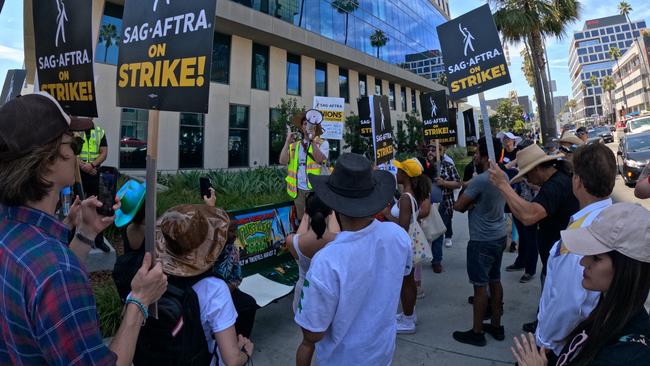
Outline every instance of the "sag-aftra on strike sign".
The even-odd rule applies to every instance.
[[[503,50],[489,5],[486,4],[437,27],[439,37],[446,67],[446,71],[451,99],[458,99],[485,91],[511,82],[511,80]]]

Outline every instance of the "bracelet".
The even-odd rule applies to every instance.
[[[82,242],[92,247],[93,249],[95,246],[95,241],[90,239],[82,234],[78,231],[75,234],[75,238],[76,238]]]
[[[143,321],[142,326],[144,326],[148,317],[148,311],[147,309],[142,302],[137,299],[133,297],[131,293],[129,293],[127,297],[125,302],[125,306],[129,304],[130,303],[132,303],[138,306],[138,307],[142,313],[144,318]]]

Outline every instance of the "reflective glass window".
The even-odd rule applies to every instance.
[[[367,96],[367,79],[366,75],[360,74],[359,75],[359,95],[362,96]]]
[[[287,56],[287,95],[295,95],[297,96],[301,94],[301,63],[300,56],[289,54]]]
[[[179,155],[179,169],[196,168],[203,168],[204,134],[204,115],[192,113],[180,113]]]
[[[99,31],[98,40],[95,52],[95,62],[115,65],[117,64],[120,39],[120,35],[122,34],[122,22],[123,8],[122,6],[107,2],[104,8],[104,12],[102,16]]]
[[[251,86],[252,89],[268,90],[268,81],[269,59],[269,47],[267,46],[256,44],[254,42],[252,50],[252,63]]]
[[[389,103],[391,111],[396,109],[395,92],[395,86],[393,83],[389,83]]]
[[[133,109],[127,108],[123,108],[121,112],[120,129],[120,133],[119,156],[121,169],[146,169],[146,164],[147,143],[148,125],[148,110]]]
[[[400,93],[401,107],[402,112],[406,112],[407,110],[406,90],[406,88],[402,86],[400,89]]]
[[[229,126],[228,151],[228,167],[244,167],[248,166],[249,146],[249,107],[240,105],[230,105]]]
[[[213,43],[212,60],[211,77],[211,81],[220,83],[229,84],[230,53],[231,45],[231,36],[215,32]]]
[[[339,68],[339,97],[344,98],[345,102],[349,104],[349,74],[347,69]]]
[[[412,89],[411,92],[411,107],[413,112],[417,113],[417,108],[416,95],[416,91]]]
[[[324,63],[316,62],[315,73],[315,96],[327,96],[327,65]]]
[[[382,85],[383,83],[381,79],[375,79],[375,95],[383,95]]]

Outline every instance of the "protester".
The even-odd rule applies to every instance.
[[[646,199],[650,198],[650,163],[648,163],[642,172],[637,181],[635,189],[635,196],[640,199]]]
[[[430,213],[420,210],[424,202],[429,200],[431,189],[431,181],[423,174],[423,168],[417,160],[412,158],[400,162],[395,160],[391,163],[398,169],[397,176],[397,182],[402,188],[402,193],[398,201],[390,208],[384,209],[384,215],[385,219],[401,226],[404,230],[408,232],[412,222],[420,217],[425,217]],[[397,316],[397,333],[411,334],[416,332],[416,326],[417,316],[415,313],[415,307],[417,299],[417,286],[415,278],[414,267],[412,272],[404,278],[400,296],[403,312]],[[412,218],[415,213],[416,217]]]
[[[453,338],[459,342],[479,346],[486,346],[485,331],[499,341],[504,339],[504,328],[501,324],[501,318],[503,310],[503,288],[500,281],[500,271],[503,252],[506,242],[504,211],[505,201],[501,194],[490,183],[490,179],[487,171],[489,166],[488,150],[485,136],[478,141],[478,148],[474,157],[474,162],[482,173],[473,178],[454,206],[455,211],[464,212],[469,211],[469,221],[470,239],[467,249],[467,271],[470,283],[474,286],[473,311],[473,324],[472,329],[465,331],[457,331],[453,333]],[[492,315],[490,324],[483,324],[483,319],[488,307],[488,286],[490,293],[490,306]],[[493,139],[495,151],[500,151],[502,145],[498,139]],[[505,173],[500,171],[504,180],[507,179]]]
[[[334,240],[340,231],[339,225],[335,217],[332,209],[327,206],[312,192],[307,197],[306,206],[306,210],[297,233],[288,235],[286,239],[287,246],[289,251],[298,262],[299,272],[299,277],[295,287],[293,304],[292,306],[294,313],[297,311],[303,284],[312,259],[317,252],[330,242]]]
[[[176,291],[186,289],[189,285],[196,295],[200,314],[200,320],[207,343],[207,349],[211,352],[217,348],[219,360],[228,365],[245,365],[250,360],[253,350],[253,342],[242,336],[237,336],[235,325],[237,316],[228,286],[224,280],[213,275],[213,268],[227,241],[230,219],[224,210],[212,206],[213,201],[208,205],[179,205],[168,210],[158,219],[156,227],[156,256],[161,260],[163,270],[169,277],[170,288]],[[157,340],[140,337],[137,358],[139,364],[147,364],[141,360],[150,360],[153,352],[163,354],[169,351],[150,347],[156,344]],[[180,321],[190,323],[190,319],[185,319],[186,308]],[[211,365],[215,365],[214,356]]]
[[[373,171],[370,162],[361,155],[346,153],[339,157],[331,176],[311,177],[314,190],[321,200],[335,211],[342,230],[333,241],[319,251],[313,258],[305,280],[300,303],[295,318],[296,323],[302,327],[303,339],[297,351],[296,366],[309,366],[315,350],[318,365],[377,365],[386,366],[391,364],[395,346],[396,319],[395,314],[403,278],[411,273],[413,261],[410,236],[399,226],[393,223],[375,221],[373,216],[382,210],[392,199],[395,189],[395,180],[390,172],[382,171]]]
[[[539,306],[538,323],[536,334],[537,344],[550,351],[547,356],[550,361],[560,355],[566,337],[572,329],[574,325],[586,318],[597,304],[599,293],[586,290],[582,287],[582,268],[578,265],[583,256],[570,253],[563,242],[559,240],[550,251],[547,275]],[[612,151],[603,144],[582,145],[574,154],[573,192],[580,203],[580,211],[573,215],[567,229],[575,229],[589,226],[601,211],[612,205],[612,201],[609,197],[613,190],[617,173],[616,159]]]
[[[568,251],[584,257],[579,261],[583,268],[582,286],[591,292],[600,293],[597,305],[585,319],[580,321],[564,339],[565,345],[560,354],[556,364],[560,366],[571,365],[622,365],[637,366],[648,365],[650,358],[650,320],[644,305],[650,291],[650,248],[647,241],[650,236],[650,212],[638,205],[629,203],[619,203],[603,210],[588,227],[562,231],[562,242]],[[512,352],[519,365],[548,365],[545,348],[537,349],[533,335],[521,336],[521,342],[516,338]]]
[[[502,156],[500,162],[505,165],[506,168],[516,167],[517,164],[516,159],[517,152],[519,151],[519,145],[523,139],[520,137],[515,135],[511,132],[504,132],[502,131],[497,134],[497,138],[501,140],[503,148],[502,152]]]
[[[581,127],[576,130],[576,135],[579,139],[583,141],[583,143],[587,143],[589,139],[588,132],[586,127]]]
[[[565,155],[565,159],[570,162],[572,161],[573,154],[578,147],[584,145],[584,141],[576,136],[575,134],[567,132],[559,139],[560,151]]]
[[[115,218],[99,216],[95,210],[102,205],[94,196],[82,202],[74,240],[68,246],[68,229],[54,218],[60,190],[73,184],[76,155],[80,150],[69,131],[70,120],[55,100],[48,94],[42,92],[15,98],[0,108],[0,219],[0,266],[4,274],[0,277],[0,313],[4,319],[0,330],[0,365],[16,364],[31,365],[105,364],[130,365],[141,326],[147,319],[147,307],[159,298],[166,290],[167,280],[159,263],[151,269],[152,259],[148,253],[133,280],[130,300],[125,306],[121,324],[108,347],[104,343],[97,321],[97,310],[91,287],[81,259],[70,250],[71,246],[86,246],[85,255],[90,249],[94,236],[112,223]]]
[[[502,193],[513,215],[526,226],[538,224],[538,247],[542,265],[541,279],[543,284],[546,275],[547,265],[550,249],[559,238],[560,231],[566,228],[571,216],[579,210],[579,204],[572,190],[572,180],[567,162],[561,160],[562,155],[546,155],[538,145],[532,145],[518,152],[517,158],[519,169],[518,175],[509,182],[503,176],[499,168],[493,163],[490,169],[490,180]],[[539,192],[532,202],[528,202],[517,194],[509,184],[518,182],[525,178],[527,182],[540,187]],[[526,331],[536,328],[536,322],[525,324]]]
[[[293,123],[300,132],[296,135],[289,130],[279,160],[280,164],[287,165],[288,170],[288,174],[286,178],[287,188],[287,193],[294,201],[297,213],[297,220],[300,222],[305,211],[306,195],[312,190],[309,175],[317,176],[321,174],[321,170],[328,160],[329,150],[329,142],[320,138],[323,131],[320,125],[314,125],[308,122],[306,117],[306,113],[302,112],[293,117]]]
[[[423,174],[430,178],[432,182],[435,180],[438,175],[437,169],[436,158],[436,149],[434,144],[427,145],[422,141],[418,150],[421,154],[417,158],[423,168]]]

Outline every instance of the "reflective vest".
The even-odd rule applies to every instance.
[[[287,186],[287,193],[292,199],[296,199],[298,190],[297,183],[297,175],[299,167],[299,151],[298,147],[301,142],[295,142],[289,146],[289,150],[290,160],[288,166],[288,174],[285,179]],[[312,159],[313,153],[313,146],[310,144],[306,160],[305,170],[307,177],[307,183],[308,189],[312,189],[311,185],[308,178],[309,174],[320,175],[321,171],[321,166]]]
[[[82,135],[84,142],[80,156],[81,160],[85,162],[92,162],[99,156],[100,148],[100,144],[106,132],[101,128],[95,125],[95,128],[90,131],[90,137],[89,139],[85,130]]]

